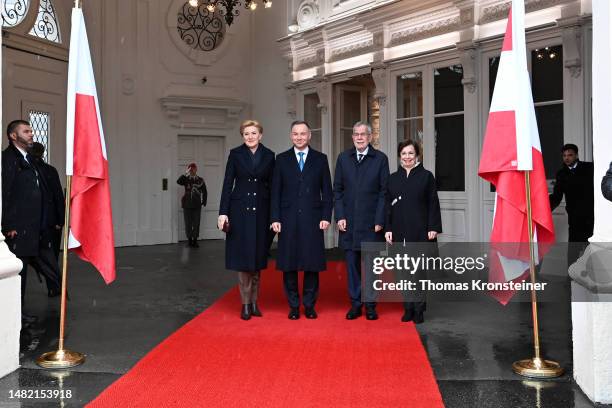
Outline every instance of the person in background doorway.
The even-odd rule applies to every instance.
[[[199,236],[201,212],[202,206],[206,206],[207,200],[207,192],[206,185],[203,178],[197,175],[197,165],[191,162],[187,167],[186,173],[180,176],[177,181],[178,184],[184,186],[185,192],[182,198],[181,203],[184,215],[185,231],[188,241],[188,246],[198,248],[199,246],[197,241]]]
[[[565,199],[569,230],[567,258],[568,266],[575,262],[588,243],[588,238],[592,237],[594,224],[594,170],[593,163],[580,161],[578,155],[578,147],[574,144],[566,144],[561,148],[563,164],[562,168],[557,172],[553,192],[549,197],[551,210],[555,209],[561,202],[565,195]]]
[[[263,135],[263,126],[255,120],[246,120],[241,124],[240,133],[244,143],[231,150],[227,162],[221,197],[217,228],[226,232],[225,264],[227,269],[238,271],[239,286],[242,304],[240,316],[243,320],[249,320],[252,316],[261,317],[262,313],[257,304],[261,269],[266,269],[269,249],[274,235],[270,229],[270,192],[275,162],[275,154],[261,143]]]

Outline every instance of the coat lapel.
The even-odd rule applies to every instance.
[[[249,149],[246,145],[243,144],[241,150],[242,162],[243,166],[250,175],[255,176],[255,170],[252,163],[252,158],[250,157],[251,153]]]
[[[309,147],[308,155],[307,155],[306,159],[302,173],[305,174],[313,167],[316,154],[316,151],[311,147]],[[298,167],[298,172],[299,170],[299,165]]]

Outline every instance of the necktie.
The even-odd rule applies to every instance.
[[[364,154],[360,153],[358,153],[358,161],[359,163],[363,160]]]
[[[305,153],[303,152],[298,152],[299,158],[299,162],[298,162],[300,170],[301,171],[303,171],[304,166],[305,162],[304,161],[304,157]]]

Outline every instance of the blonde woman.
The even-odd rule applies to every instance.
[[[270,191],[275,161],[274,152],[262,145],[263,129],[260,123],[254,120],[248,120],[241,123],[240,132],[244,143],[230,151],[227,163],[220,203],[218,222],[218,228],[226,232],[226,269],[238,271],[239,285],[242,304],[240,317],[244,320],[248,320],[253,316],[263,316],[257,304],[260,271],[266,268],[269,249],[273,236],[270,230]]]

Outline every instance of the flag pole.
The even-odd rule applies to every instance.
[[[43,354],[36,360],[36,364],[41,367],[50,369],[69,368],[82,364],[85,360],[84,354],[66,349],[64,348],[66,309],[67,287],[68,244],[69,238],[70,210],[72,179],[72,175],[67,175],[66,182],[65,213],[63,232],[63,259],[62,276],[61,297],[60,320],[58,348],[56,351],[47,352]],[[79,0],[75,0],[75,8],[79,8]]]
[[[533,239],[533,228],[530,180],[530,171],[524,171],[525,178],[526,200],[528,226],[530,263],[531,297],[533,328],[534,346],[534,357],[529,359],[520,360],[513,363],[512,367],[514,372],[522,376],[538,378],[552,378],[561,376],[565,370],[560,366],[558,362],[547,360],[541,358],[537,302],[537,298],[535,288],[536,279],[535,274],[535,251]]]

